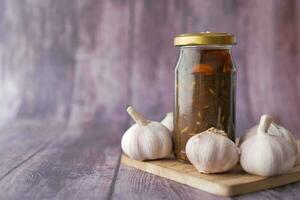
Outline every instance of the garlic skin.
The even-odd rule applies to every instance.
[[[172,141],[169,130],[165,126],[158,122],[150,121],[144,118],[141,114],[136,111],[131,107],[126,110],[135,121],[137,123],[130,127],[124,134],[122,138],[121,145],[123,152],[131,158],[135,160],[147,160],[158,159],[163,158],[169,155],[172,151]]]
[[[286,139],[287,142],[290,143],[293,149],[296,154],[298,153],[298,148],[296,139],[294,137],[289,130],[277,124],[273,121],[272,122],[268,130],[268,134],[276,136],[280,136]],[[246,140],[250,138],[256,134],[257,132],[258,125],[257,125],[246,131],[246,133],[240,138],[239,145],[240,146]]]
[[[174,117],[173,112],[168,112],[170,113],[167,113],[165,117],[161,122],[164,126],[168,128],[170,132],[173,132],[174,130]]]
[[[239,159],[239,154],[237,146],[228,138],[224,131],[219,130],[215,128],[211,128],[207,130],[191,137],[188,141],[186,145],[186,154],[189,160],[199,172],[204,173],[219,173],[228,171],[236,165]]]
[[[240,147],[241,154],[240,159],[241,166],[244,170],[249,173],[262,176],[270,176],[279,175],[285,173],[293,167],[295,163],[296,159],[296,154],[292,146],[284,137],[270,134],[268,130],[272,122],[272,118],[267,115],[263,115],[257,128],[257,133],[243,141]]]

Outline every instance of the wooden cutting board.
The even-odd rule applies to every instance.
[[[289,183],[300,181],[300,156],[298,155],[295,167],[286,174],[267,178],[253,175],[244,172],[240,166],[237,166],[229,172],[221,174],[213,174],[209,175],[200,173],[191,165],[180,162],[173,158],[151,161],[139,161],[133,160],[122,154],[121,162],[126,165],[131,166],[136,168],[171,180],[194,187],[213,194],[224,196],[231,196],[243,194],[276,187],[288,184]],[[298,140],[298,149],[300,145],[300,140]]]

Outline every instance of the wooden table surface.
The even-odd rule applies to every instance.
[[[162,178],[120,164],[120,137],[112,133],[123,131],[122,127],[91,123],[87,123],[69,126],[63,124],[45,123],[41,124],[31,121],[20,121],[4,127],[0,130],[0,199],[10,200],[23,199],[21,200],[50,199],[86,199],[173,199],[230,199],[228,198],[220,197]],[[234,199],[297,199],[300,194],[300,183],[295,183],[286,186],[241,196],[234,197]]]

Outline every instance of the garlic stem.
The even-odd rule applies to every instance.
[[[138,125],[143,126],[147,125],[150,121],[148,120],[135,110],[133,107],[129,106],[127,109],[128,114],[132,117],[132,118]]]
[[[258,131],[263,133],[267,133],[270,126],[272,122],[272,117],[268,115],[262,115],[260,119],[260,121],[258,127]]]

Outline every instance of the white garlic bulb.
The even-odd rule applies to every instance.
[[[283,137],[278,135],[274,135],[270,134],[268,130],[272,122],[272,118],[267,115],[263,115],[257,128],[257,132],[243,141],[240,147],[241,154],[240,158],[240,162],[242,167],[246,172],[257,175],[266,176],[272,176],[282,174],[288,171],[294,166],[296,158],[296,154],[294,150],[292,145]]]
[[[165,117],[161,122],[162,124],[168,128],[170,132],[173,132],[174,130],[174,124],[173,119],[174,121],[173,112],[168,112],[170,113],[167,113]]]
[[[238,149],[234,142],[229,139],[224,131],[219,130],[215,128],[211,128],[207,130],[196,135],[195,135],[189,139],[186,145],[186,154],[189,160],[195,167],[199,172],[206,173],[218,173],[227,171],[234,167],[237,163],[239,159],[239,154]]]
[[[293,135],[291,134],[289,130],[277,124],[273,121],[272,122],[268,130],[268,133],[269,135],[280,136],[286,139],[291,145],[293,149],[296,154],[298,153],[298,149],[297,142]],[[239,142],[239,146],[246,140],[250,138],[257,133],[258,124],[246,131],[246,132],[241,138]]]
[[[127,111],[132,118],[133,118],[136,123],[127,130],[124,134],[122,138],[121,145],[123,152],[131,158],[137,160],[149,160],[163,158],[167,156],[171,153],[172,149],[172,141],[169,130],[165,126],[158,122],[150,121],[146,119],[139,113],[135,111],[132,107],[128,107]]]

